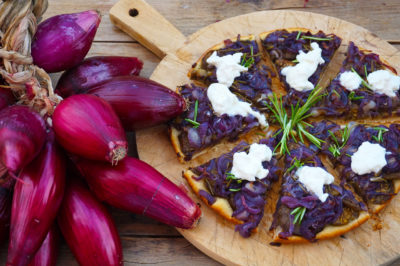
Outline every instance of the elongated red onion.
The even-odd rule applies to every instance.
[[[29,262],[29,266],[55,266],[56,264],[58,252],[59,232],[56,224],[53,224],[53,225],[47,235],[40,248],[34,256],[30,263]]]
[[[64,98],[76,94],[84,93],[92,87],[113,77],[128,75],[139,75],[143,65],[142,61],[135,57],[105,56],[87,58],[78,65],[63,73],[63,74],[59,80],[56,89],[56,93],[57,93]]]
[[[26,165],[33,160],[40,151],[46,139],[45,124],[44,120],[35,112],[28,107],[15,105],[6,108],[0,111],[0,160],[11,172],[15,173],[20,170]]]
[[[88,93],[101,97],[110,103],[126,129],[137,129],[156,125],[167,121],[177,116],[183,112],[186,106],[183,97],[164,86],[154,81],[145,78],[133,76],[124,76],[122,77],[116,77],[102,83],[89,90]]]
[[[77,180],[71,180],[67,187],[63,202],[60,209],[58,217],[58,223],[62,233],[68,245],[72,251],[80,265],[97,265],[108,266],[122,265],[123,255],[120,240],[116,229],[111,217],[106,210],[94,197],[86,187],[82,183]]]
[[[15,185],[12,206],[12,210],[10,232],[10,239],[8,251],[7,264],[15,266],[28,264],[41,245],[54,221],[63,197],[65,182],[65,159],[55,142],[52,132],[49,132],[46,144],[44,148],[38,156],[26,167],[22,171],[19,176],[20,180]]]
[[[0,187],[0,242],[4,241],[8,238],[9,232],[11,214],[12,196],[12,192],[13,188],[12,186],[8,186],[6,187]]]
[[[64,14],[55,16],[48,19],[39,24],[35,35],[32,42],[31,52],[34,63],[45,70],[50,73],[57,72],[68,69],[76,65],[84,59],[90,48],[98,27],[102,18],[99,13],[92,10],[83,12],[70,14]]]
[[[89,159],[107,161],[115,163],[124,158],[127,152],[127,143],[125,133],[119,119],[110,105],[104,100],[98,97],[91,95],[85,95],[74,95],[62,101],[56,108],[53,115],[53,127],[56,134],[57,140],[66,150],[72,153]]]
[[[106,202],[112,206],[150,217],[162,222],[176,227],[188,229],[194,227],[201,215],[201,211],[197,204],[178,187],[161,174],[151,166],[135,158],[127,157],[115,166],[111,166],[105,163],[83,160],[77,161],[77,166],[87,181],[91,189],[100,200]]]

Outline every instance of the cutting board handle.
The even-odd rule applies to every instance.
[[[186,37],[167,20],[157,11],[143,0],[120,0],[110,9],[110,19],[115,25],[161,58],[170,53],[174,53],[185,41]]]

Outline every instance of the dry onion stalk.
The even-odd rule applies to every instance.
[[[31,55],[31,42],[37,28],[37,21],[47,9],[48,0],[7,0],[0,3],[0,36],[1,40],[0,55],[2,62],[0,65],[0,74],[3,79],[0,85],[2,87],[11,89],[18,99],[19,103],[33,107],[37,111],[43,116],[52,115],[55,106],[59,103],[62,98],[55,94],[52,85],[49,75],[42,69],[34,65]]]

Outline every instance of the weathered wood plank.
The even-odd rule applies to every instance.
[[[194,1],[190,0],[147,0],[147,2],[157,10],[185,35],[191,34],[201,28],[220,20],[247,13],[252,12],[271,9],[291,9],[315,12],[347,20],[366,28],[375,33],[380,37],[387,40],[400,41],[400,16],[398,16],[400,9],[400,1],[396,0],[379,1],[371,0],[360,0],[356,1],[338,0],[333,1],[317,0],[310,0],[304,9],[302,0],[233,0],[227,1],[221,0],[217,1],[213,0]],[[132,41],[131,38],[114,27],[110,21],[108,14],[109,10],[118,0],[107,0],[103,1],[93,0],[77,0],[59,1],[50,1],[49,8],[44,17],[46,18],[57,14],[77,12],[89,9],[98,9],[102,14],[102,22],[96,36],[96,40],[101,41]]]

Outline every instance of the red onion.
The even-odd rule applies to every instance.
[[[185,229],[194,227],[201,215],[201,211],[197,204],[178,187],[161,174],[151,166],[135,158],[127,157],[115,166],[111,166],[105,163],[83,160],[77,161],[77,165],[92,190],[99,199],[106,202],[112,206],[150,217],[169,225]]]
[[[74,66],[83,60],[89,50],[101,20],[100,14],[95,11],[91,10],[86,12],[59,15],[52,17],[39,24],[35,35],[32,42],[31,52],[34,63],[49,73],[65,70]]]
[[[12,209],[10,233],[10,240],[8,252],[7,265],[26,265],[40,247],[54,221],[63,197],[65,182],[65,158],[56,145],[52,132],[49,132],[46,144],[39,156],[23,169],[19,176],[20,180],[15,185],[12,205]]]
[[[127,143],[124,130],[117,116],[110,105],[104,100],[98,97],[91,95],[73,95],[60,103],[56,108],[53,115],[53,126],[58,142],[68,151],[72,153],[89,159],[107,161],[115,163],[124,158],[127,152]]]
[[[126,129],[136,129],[156,125],[167,121],[177,116],[183,112],[186,106],[184,100],[181,96],[164,86],[154,81],[145,78],[133,76],[125,76],[113,78],[98,85],[88,91],[88,93],[101,97],[110,103]]]
[[[4,241],[8,238],[9,232],[11,214],[12,196],[12,187],[0,187],[0,242]]]
[[[80,265],[96,265],[109,266],[122,265],[122,250],[120,240],[116,229],[111,217],[106,210],[78,180],[71,180],[67,187],[63,202],[60,209],[58,217],[58,223],[65,239]]]
[[[0,160],[11,172],[15,173],[20,170],[31,161],[33,160],[40,151],[46,139],[45,124],[44,120],[35,112],[31,110],[26,106],[16,106],[18,105],[8,107],[0,111]]]
[[[59,233],[56,224],[53,224],[53,225],[47,235],[40,248],[35,255],[29,264],[29,266],[55,266],[56,264],[58,252]]]
[[[97,57],[88,58],[76,66],[63,73],[63,74],[58,82],[56,89],[56,93],[65,98],[72,95],[83,93],[92,87],[115,76],[134,75],[139,75],[143,65],[142,61],[135,57],[104,56]]]

